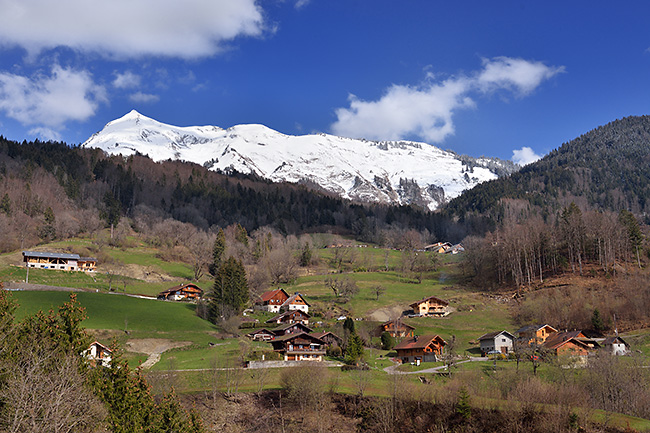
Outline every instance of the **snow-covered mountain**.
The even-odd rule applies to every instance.
[[[416,204],[434,210],[445,202],[477,184],[517,170],[519,166],[494,158],[474,158],[463,156],[422,143],[402,141],[384,141],[380,142],[345,138],[324,134],[297,136],[285,135],[259,124],[239,125],[224,129],[214,126],[177,127],[158,122],[132,110],[126,115],[109,123],[99,132],[91,137],[81,146],[99,148],[110,154],[130,155],[139,152],[157,161],[175,159],[198,163],[210,169],[228,173],[234,170],[244,173],[253,173],[268,180],[306,183],[356,201],[401,204]]]

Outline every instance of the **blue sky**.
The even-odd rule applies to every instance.
[[[11,139],[60,139],[74,145],[82,142],[108,122],[134,109],[157,120],[179,126],[216,125],[225,128],[242,123],[260,123],[286,134],[329,133],[357,138],[418,140],[463,154],[529,161],[596,127],[621,117],[650,113],[650,4],[646,2],[577,1],[573,2],[385,0],[61,0],[0,0],[0,134]]]

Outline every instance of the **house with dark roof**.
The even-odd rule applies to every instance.
[[[604,350],[613,355],[619,356],[622,355],[626,355],[630,353],[630,347],[628,343],[624,341],[621,337],[617,336],[606,337],[602,342],[601,345]]]
[[[266,323],[287,324],[297,323],[301,323],[308,326],[310,315],[302,310],[290,310],[277,315],[270,319],[266,321]]]
[[[480,349],[484,357],[491,352],[499,352],[505,355],[509,354],[513,349],[513,347],[515,336],[505,330],[503,331],[498,331],[487,333],[480,337],[479,338]]]
[[[291,323],[293,324],[288,324],[275,328],[271,330],[276,336],[281,336],[289,334],[298,333],[314,333],[313,329],[312,329],[305,325],[301,323]]]
[[[158,299],[167,300],[177,301],[182,300],[197,300],[201,298],[203,294],[203,290],[195,284],[189,283],[178,285],[159,293],[157,297]]]
[[[275,313],[280,313],[280,308],[283,304],[289,297],[288,293],[284,289],[280,288],[278,289],[264,292],[260,297],[260,299],[256,304],[256,308],[259,309]]]
[[[444,346],[448,343],[438,335],[424,335],[422,336],[416,336],[406,339],[401,342],[394,348],[397,352],[397,356],[403,363],[407,363],[419,361],[422,362],[437,361],[439,356],[441,356],[444,352]]]
[[[419,301],[417,301],[411,304],[410,305],[416,315],[423,316],[436,316],[443,317],[448,315],[450,311],[448,302],[434,296],[430,296]]]
[[[22,251],[23,261],[28,268],[34,268],[56,270],[76,271],[95,272],[96,270],[97,259],[90,257],[82,257],[76,254],[48,252],[26,251]]]
[[[319,339],[323,341],[327,347],[334,346],[341,346],[343,340],[335,334],[331,332],[327,331],[320,332],[312,332],[310,335]]]
[[[274,351],[280,354],[285,361],[322,361],[326,351],[324,342],[318,338],[307,333],[295,333],[278,337],[270,342]]]
[[[548,337],[558,332],[555,328],[554,328],[549,325],[545,324],[543,325],[528,325],[518,329],[515,333],[518,339],[528,344],[541,344],[545,342]]]

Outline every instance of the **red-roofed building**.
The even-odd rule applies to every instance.
[[[397,356],[404,363],[414,362],[418,360],[422,362],[430,362],[437,361],[437,357],[442,355],[444,352],[444,346],[448,343],[438,335],[425,335],[423,336],[416,336],[404,340],[394,348],[397,352]]]
[[[269,291],[263,293],[260,297],[260,301],[258,301],[256,307],[259,309],[267,311],[276,313],[280,312],[280,308],[289,298],[289,296],[285,290],[281,288]]]

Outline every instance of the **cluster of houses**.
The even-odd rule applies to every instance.
[[[246,335],[251,339],[261,341],[267,341],[272,345],[274,352],[278,353],[285,361],[322,361],[328,347],[335,345],[341,346],[342,339],[331,332],[316,332],[308,327],[310,318],[309,311],[310,305],[300,293],[289,295],[284,289],[280,288],[275,290],[264,292],[256,304],[257,309],[278,314],[266,321],[267,324],[275,326],[256,330]]]
[[[479,338],[480,349],[483,355],[496,354],[507,355],[515,350],[515,344],[521,344],[532,347],[546,353],[550,353],[556,356],[585,357],[597,350],[602,349],[614,355],[624,355],[629,353],[630,347],[619,335],[606,337],[594,336],[582,331],[559,331],[546,323],[545,325],[528,325],[517,330],[514,335],[506,331],[498,331],[485,334]]]

